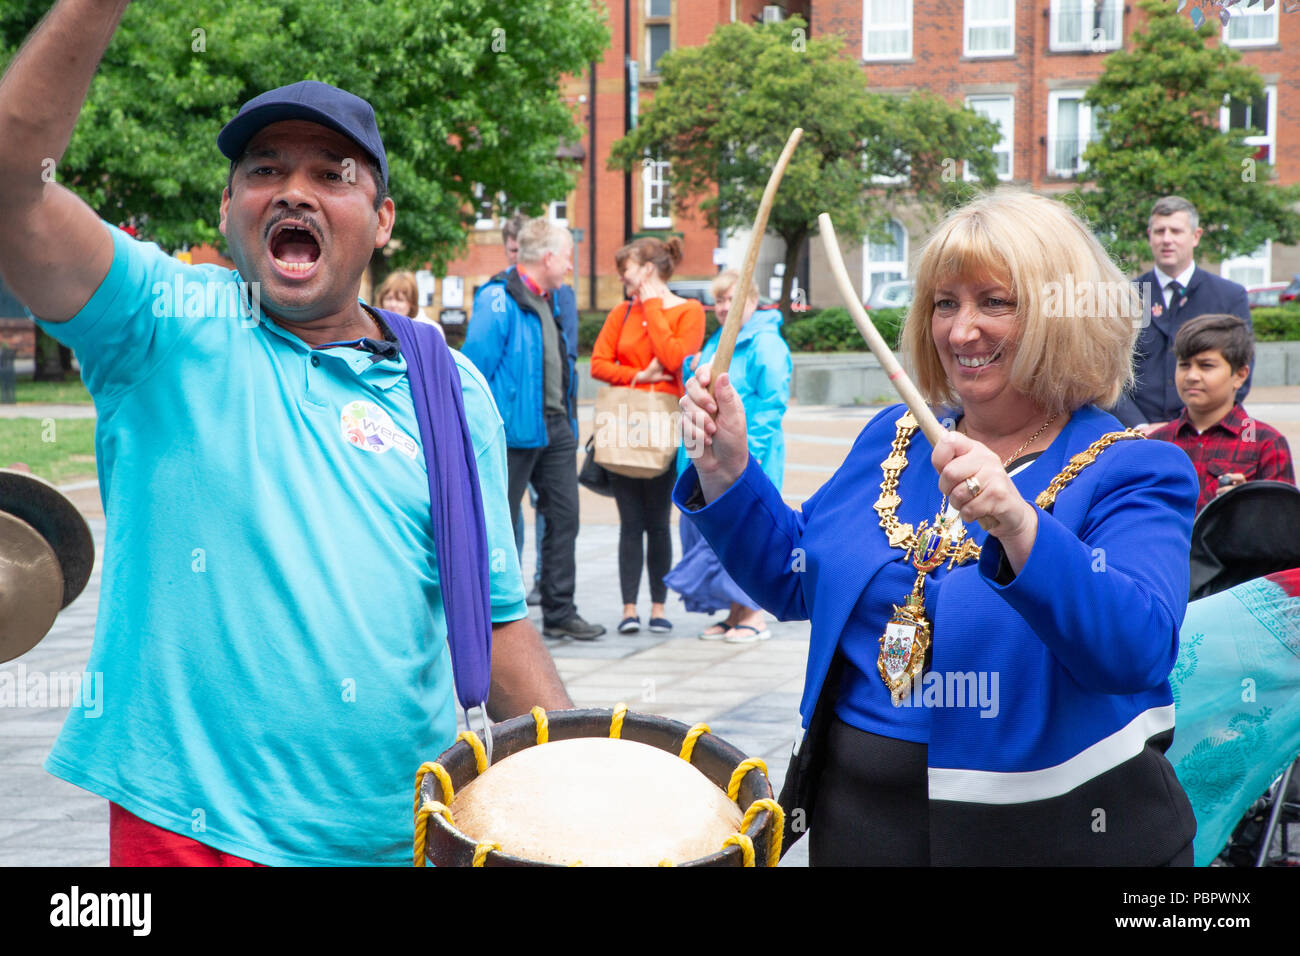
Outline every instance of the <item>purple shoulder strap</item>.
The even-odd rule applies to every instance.
[[[437,563],[458,700],[465,709],[485,704],[490,686],[491,639],[490,580],[484,515],[473,444],[464,411],[460,375],[449,347],[435,328],[385,310],[382,316],[397,338],[406,361],[421,443],[426,458]]]

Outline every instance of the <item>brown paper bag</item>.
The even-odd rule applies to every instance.
[[[604,387],[597,394],[594,415],[594,445],[595,461],[609,471],[627,477],[646,478],[659,476],[674,464],[680,437],[680,409],[677,397],[669,393],[648,391],[629,387]]]

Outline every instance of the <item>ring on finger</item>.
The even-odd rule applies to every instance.
[[[982,486],[976,477],[972,476],[965,480],[964,484],[972,499],[976,498],[983,491]]]

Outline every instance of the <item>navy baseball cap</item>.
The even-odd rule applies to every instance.
[[[249,140],[265,126],[285,120],[305,120],[326,126],[351,139],[378,163],[385,188],[388,183],[388,167],[386,153],[378,130],[374,111],[367,101],[351,93],[319,81],[307,80],[268,91],[246,102],[235,117],[222,129],[217,138],[218,147],[227,158],[235,162],[242,156]]]

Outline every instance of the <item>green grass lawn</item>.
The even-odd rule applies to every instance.
[[[16,418],[0,420],[0,468],[20,462],[27,464],[36,475],[57,484],[80,478],[93,478],[96,473],[94,450],[95,419],[63,419]]]
[[[29,376],[19,377],[16,383],[16,398],[18,403],[63,404],[91,404],[91,399],[79,377],[74,374],[65,382],[33,382]]]

